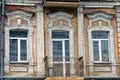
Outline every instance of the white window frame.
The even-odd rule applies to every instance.
[[[65,61],[65,40],[68,40],[69,41],[69,38],[68,39],[63,39],[63,38],[61,39],[61,38],[57,38],[56,40],[55,38],[52,38],[52,44],[53,44],[53,41],[61,41],[62,42],[62,52],[63,54],[62,53],[63,61],[55,62],[52,60],[53,65],[54,63],[62,63],[63,64],[63,76],[66,77],[66,66],[65,66],[65,63],[70,63],[70,61]],[[53,47],[52,47],[52,53],[53,53]],[[70,52],[70,49],[69,49],[69,52]],[[54,57],[53,54],[51,54]],[[69,57],[71,59],[70,56]],[[70,45],[69,48],[70,48]],[[70,55],[70,53],[69,54]],[[53,46],[53,45],[52,45]]]
[[[102,61],[102,52],[101,52],[101,41],[104,40],[108,41],[108,45],[111,45],[109,44],[109,35],[108,35],[108,39],[92,39],[92,46],[93,46],[93,41],[98,41],[98,48],[99,48],[99,61],[96,61],[94,60],[94,53],[93,53],[93,60],[94,60],[94,62],[97,62],[100,63],[101,62],[102,63],[102,62],[109,62],[110,61],[110,56],[109,56],[109,61]],[[110,50],[110,47],[108,46],[108,50]],[[92,49],[92,53],[94,50]],[[109,55],[110,55],[110,51],[109,51]],[[108,33],[109,34],[109,33]],[[92,48],[93,48],[93,47]]]
[[[10,63],[15,62],[28,62],[28,40],[26,36],[26,38],[14,37],[10,37],[9,40],[11,39],[15,39],[19,42],[17,43],[18,45],[18,57],[17,55],[18,59],[17,61],[10,61]],[[21,47],[20,42],[22,40],[26,40],[27,42],[27,60],[24,61],[19,58],[21,58],[20,53],[20,45]],[[10,55],[10,54],[9,53],[9,55]]]
[[[88,30],[88,34],[89,48],[89,61],[91,64],[94,63],[111,63],[115,60],[113,60],[114,56],[114,53],[113,55],[114,51],[114,45],[113,38],[114,40],[113,35],[113,29],[109,27],[100,27],[102,28],[96,27],[92,27]],[[110,45],[109,48],[109,61],[105,62],[106,61],[94,61],[94,57],[92,56],[94,56],[93,51],[93,46],[92,35],[92,31],[105,31],[109,32],[109,39],[108,44]],[[112,59],[111,60],[111,58],[112,58]]]
[[[50,58],[49,59],[50,63],[49,61],[49,67],[53,67],[52,63],[53,65],[53,60],[51,58],[53,57],[53,53],[52,48],[53,50],[52,45],[52,41],[53,43],[52,36],[52,31],[58,31],[56,30],[63,31],[69,31],[69,45],[70,47],[69,48],[70,52],[69,50],[70,58],[74,58],[74,46],[73,48],[74,44],[74,39],[73,32],[74,32],[72,28],[63,26],[62,28],[58,27],[54,27],[49,29],[50,39],[49,44],[50,42],[49,51],[50,51],[49,56]],[[70,59],[70,76],[73,74],[75,74],[75,69],[73,63],[74,65],[74,60],[72,59]],[[65,75],[62,76],[67,77]],[[65,72],[65,71],[64,70],[64,72]]]

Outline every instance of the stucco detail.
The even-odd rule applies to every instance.
[[[43,20],[44,22],[43,17],[43,6],[41,5],[37,5],[37,74],[38,76],[43,75],[45,74],[45,70],[44,59],[44,31]]]
[[[120,57],[120,6],[118,6],[116,7],[117,19],[117,24],[118,36],[118,43],[119,51],[118,49],[119,55],[119,59]]]
[[[74,46],[73,48],[74,44],[74,29],[72,28],[71,19],[73,16],[73,15],[63,12],[55,12],[57,13],[49,14],[50,19],[49,30],[49,42],[50,40],[49,44],[50,42],[49,49],[50,50],[49,57],[53,56],[52,55],[52,31],[54,30],[58,30],[69,31],[69,35],[70,49],[70,58],[74,58]],[[70,75],[73,76],[74,76],[75,72],[74,66],[73,63],[74,65],[74,60],[70,60]],[[53,22],[58,20],[59,20],[60,20],[60,24],[57,26],[53,26]],[[66,20],[68,22],[68,26],[63,25],[63,24],[62,20]],[[50,60],[51,62],[48,63],[50,63],[49,66],[51,67],[54,65],[51,65],[52,63],[52,61],[50,58],[49,62]]]
[[[29,73],[27,73],[23,76],[33,73],[33,67],[32,69],[33,65],[33,61],[32,50],[33,45],[30,43],[32,43],[33,33],[33,28],[31,24],[30,23],[30,19],[32,16],[31,12],[30,14],[27,12],[19,10],[16,10],[11,12],[6,13],[6,14],[8,18],[8,22],[6,26],[5,27],[5,73],[6,71],[7,75],[11,75],[8,73],[10,73],[11,67],[10,68],[11,65],[20,64],[16,66],[17,67],[18,66],[20,70],[21,69],[23,68],[20,66],[24,64],[22,63],[15,63],[11,64],[9,60],[9,44],[10,46],[9,41],[9,31],[13,29],[21,29],[28,30],[28,62],[27,60],[28,67],[28,71],[27,72]],[[10,25],[10,23],[11,19],[15,19],[17,17],[26,19],[29,23],[28,25],[19,25],[17,24],[13,26],[14,25]],[[20,76],[22,75],[14,74],[14,76]],[[24,74],[24,71],[23,72]]]
[[[94,62],[93,57],[93,51],[92,53],[93,49],[93,48],[91,36],[92,36],[91,33],[93,31],[99,30],[104,31],[109,31],[110,34],[109,39],[109,46],[110,44],[109,50],[110,52],[109,57],[110,61],[107,63],[112,63],[110,64],[115,65],[116,64],[115,60],[114,47],[114,42],[113,29],[111,25],[110,21],[113,17],[113,15],[102,12],[95,12],[97,13],[89,14],[87,16],[89,20],[88,30],[88,34],[89,48],[89,65],[92,65],[89,67],[90,71],[90,75],[92,75],[94,71],[93,70],[94,63],[95,63],[97,62]],[[92,25],[92,22],[98,21],[96,20],[102,20],[108,23],[108,26],[103,26],[103,23],[100,21],[99,21],[98,26],[96,26]],[[112,68],[112,70],[111,71],[113,75],[116,74],[116,69],[113,65]],[[102,63],[101,61],[100,63]]]
[[[83,57],[84,60],[85,60],[85,53],[84,49],[85,51],[84,40],[84,18],[83,11],[83,7],[81,6],[82,7],[78,7],[77,12],[78,17],[77,15],[78,23],[78,58]],[[86,68],[84,68],[84,74],[86,74],[85,71],[86,73]],[[84,64],[85,66],[85,63]],[[84,62],[85,62],[85,61],[84,61]]]

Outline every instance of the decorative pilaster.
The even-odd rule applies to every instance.
[[[44,61],[44,32],[43,19],[43,6],[41,5],[37,5],[37,74],[38,76],[43,75],[45,74],[45,70]]]
[[[117,24],[118,36],[118,47],[119,59],[120,57],[120,6],[117,6],[116,8],[117,20]]]
[[[84,57],[82,58],[85,59],[85,54],[84,56],[85,53],[84,48],[85,50],[84,41],[84,21],[83,8],[82,6],[81,6],[77,8],[78,22],[78,48],[79,52],[78,50],[79,59],[80,57]],[[83,69],[86,71],[85,69],[87,68]]]

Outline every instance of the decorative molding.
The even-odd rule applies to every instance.
[[[71,23],[71,18],[74,16],[64,12],[57,12],[49,15],[50,19],[49,32],[49,44],[50,42],[49,47],[49,53],[50,51],[49,56],[50,58],[52,56],[52,31],[58,30],[65,31],[69,31],[69,37],[70,51],[70,57],[74,57],[74,46],[73,48],[74,44],[74,30]],[[61,20],[64,19],[69,22],[69,26],[64,26],[62,23],[62,21],[59,26],[53,26],[52,22],[58,20],[59,19]],[[70,74],[71,76],[75,74],[75,70],[73,65],[71,65],[75,63],[74,62],[73,60],[70,60],[70,64],[71,62],[70,67],[71,67]],[[49,62],[49,65],[50,67],[54,66],[50,64],[52,63],[52,60],[51,59],[48,61],[51,61],[51,62]]]
[[[13,72],[27,72],[28,70],[26,66],[12,66],[11,68],[10,66],[10,71]]]
[[[107,22],[109,26],[107,27],[111,27],[111,25],[110,21],[113,17],[113,15],[112,14],[108,14],[103,12],[95,12],[97,13],[87,14],[87,16],[89,20],[89,27],[93,27],[92,22],[94,22],[98,20],[103,20],[103,21]],[[102,23],[99,21],[99,27],[102,26]]]
[[[111,67],[95,67],[95,71],[106,72],[111,71]]]
[[[68,21],[69,25],[68,27],[72,27],[71,23],[71,19],[73,16],[73,15],[63,12],[55,12],[57,13],[49,14],[50,19],[50,23],[49,27],[53,27],[53,21],[60,20],[60,25],[63,26],[63,24],[62,20],[64,20]],[[60,27],[60,26],[59,25],[59,27]]]
[[[115,3],[117,2],[101,2],[103,1],[99,2],[89,2],[91,1],[83,2],[81,0],[80,5],[80,6],[84,6],[86,8],[112,8],[116,5],[118,4],[116,3],[120,4],[119,2]]]
[[[30,26],[30,20],[33,14],[34,13],[24,11],[22,10],[14,10],[10,12],[6,12],[7,18],[8,16],[8,21],[7,25],[10,25],[11,20],[17,18],[21,18],[27,21],[27,22]]]
[[[43,64],[45,64],[43,59],[45,56],[44,57],[45,54],[44,47],[45,49],[44,44],[45,46],[44,41],[44,20],[43,7],[42,5],[37,4],[36,8],[37,7],[36,11],[37,10],[36,14],[37,18],[36,17],[37,21],[37,30],[36,39],[37,37],[36,41],[37,41],[35,45],[36,45],[36,52],[37,50],[36,59],[37,57],[36,61],[37,65],[36,69],[37,71],[36,70],[37,76],[40,76],[45,74],[45,65]],[[44,65],[39,65],[42,64]]]
[[[102,12],[95,12],[97,13],[88,14],[87,16],[89,20],[88,30],[88,34],[89,48],[89,65],[93,65],[94,63],[93,54],[92,50],[93,52],[93,45],[91,36],[92,36],[91,32],[94,31],[109,31],[109,35],[110,33],[109,38],[109,46],[110,44],[109,52],[110,50],[109,58],[111,63],[113,64],[117,63],[115,62],[114,47],[114,32],[112,31],[114,31],[110,22],[113,17],[113,15]],[[98,26],[96,26],[92,25],[92,22],[94,22],[98,20],[102,20],[101,19],[108,23],[108,26],[103,26],[101,21],[99,21]],[[91,72],[95,71],[93,70],[93,66],[88,67],[90,68],[90,72]],[[116,70],[117,69],[113,66],[112,65],[112,70]],[[115,71],[112,71],[112,72],[116,74]],[[92,75],[92,73],[89,74]]]
[[[15,5],[19,6],[17,5],[26,6],[35,6],[37,4],[42,4],[43,2],[43,0],[6,0],[6,4],[9,5]]]
[[[32,52],[33,48],[32,50],[33,44],[30,44],[34,41],[32,41],[33,37],[33,27],[30,22],[30,18],[32,17],[32,13],[29,13],[25,11],[19,10],[15,10],[11,12],[7,12],[6,14],[8,17],[8,23],[5,27],[5,56],[6,54],[5,59],[5,65],[6,69],[5,67],[5,72],[10,72],[10,68],[9,70],[10,65],[8,64],[10,64],[9,61],[10,63],[9,58],[9,44],[10,46],[9,41],[9,31],[13,29],[19,29],[28,30],[28,63],[29,65],[33,65],[33,58],[32,54],[33,50]],[[17,18],[17,17],[26,19],[29,23],[30,24],[24,25],[18,25],[20,24],[14,25],[10,25],[10,20],[16,18]],[[30,71],[30,68],[32,70],[30,66],[28,66],[28,73],[32,73],[34,71]],[[21,63],[19,64],[23,64],[25,63]],[[20,66],[15,66],[18,67]],[[12,69],[13,71],[13,68]]]

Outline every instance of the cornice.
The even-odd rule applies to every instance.
[[[44,2],[41,0],[6,0],[6,5],[16,5],[29,6],[35,6],[35,4],[42,4]]]

